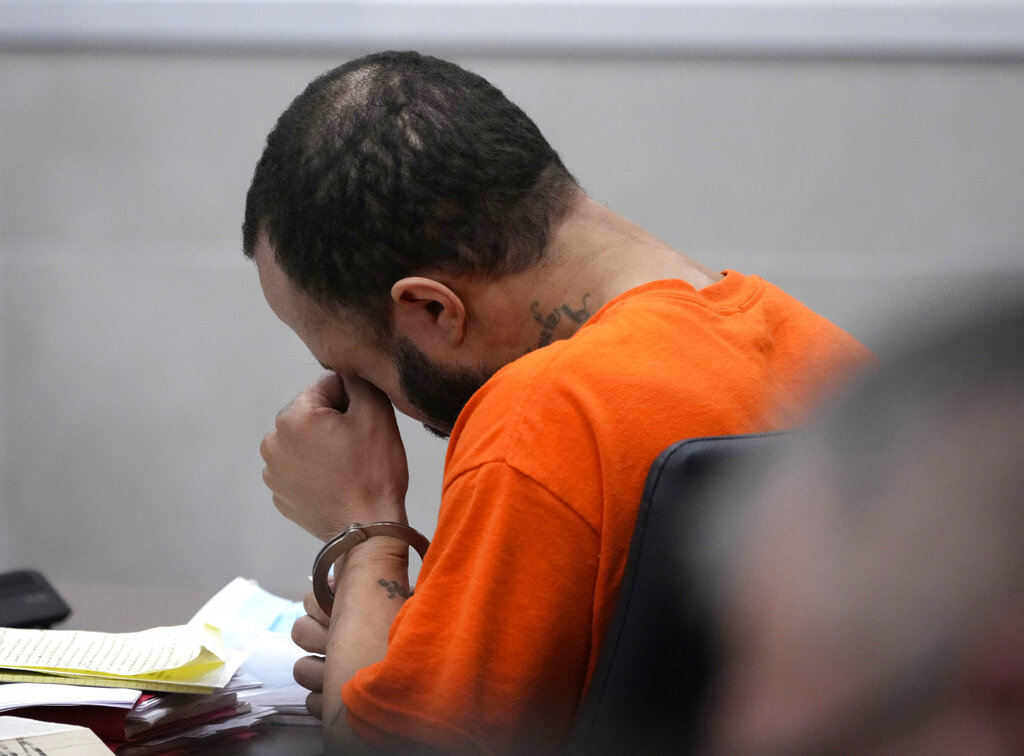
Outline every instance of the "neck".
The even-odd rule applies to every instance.
[[[633,288],[655,280],[680,279],[699,289],[721,279],[720,274],[681,254],[638,226],[582,195],[580,200],[554,232],[544,261],[528,271],[493,282],[468,282],[470,328],[487,341],[480,346],[481,354],[488,354],[502,365],[532,350],[572,335],[596,312],[610,300]]]

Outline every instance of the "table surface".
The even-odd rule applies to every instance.
[[[61,582],[54,587],[72,609],[72,616],[58,628],[110,632],[130,632],[160,626],[185,624],[214,593],[189,589],[140,587],[135,585],[81,584]],[[198,752],[230,756],[318,756],[324,754],[320,727],[297,725],[269,725],[255,737],[231,743],[214,743]]]

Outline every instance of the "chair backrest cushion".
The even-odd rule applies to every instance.
[[[682,534],[712,485],[736,466],[746,466],[765,454],[783,432],[687,439],[673,444],[657,458],[649,473],[613,618],[567,751],[580,754],[616,754],[685,753],[695,745],[701,711],[713,667],[710,618],[687,598],[683,580],[674,579],[682,564]]]

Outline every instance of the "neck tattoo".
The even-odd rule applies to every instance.
[[[589,293],[583,295],[581,309],[574,309],[565,303],[558,306],[545,316],[541,311],[539,302],[534,301],[531,306],[533,319],[541,326],[541,333],[539,339],[538,348],[546,346],[552,342],[555,329],[564,317],[576,325],[583,324],[591,315],[588,304]]]

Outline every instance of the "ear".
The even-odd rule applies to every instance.
[[[394,324],[397,331],[414,342],[417,346],[430,352],[438,348],[455,348],[461,345],[465,337],[467,325],[466,307],[461,297],[445,284],[431,278],[415,276],[401,279],[394,284],[391,291],[391,296],[394,303]]]

